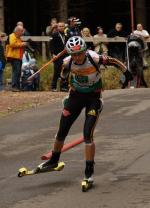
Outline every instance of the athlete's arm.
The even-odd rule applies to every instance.
[[[62,67],[61,74],[60,75],[61,79],[66,80],[68,79],[70,73],[70,69],[68,64],[63,64]]]
[[[126,80],[130,81],[133,80],[133,77],[131,73],[123,63],[117,59],[116,58],[108,57],[108,63],[110,63],[118,66],[121,71],[122,71],[126,78]]]
[[[123,73],[126,72],[127,68],[122,62],[115,58],[114,58],[107,56],[107,60],[106,61],[108,65],[110,64],[111,65],[115,65],[119,67],[119,68]]]
[[[105,65],[113,65],[118,66],[120,70],[124,73],[127,69],[127,68],[122,62],[115,58],[109,57],[111,56],[107,56],[101,55],[103,56],[100,56],[99,62]]]
[[[104,64],[105,65],[114,65],[119,66],[117,67],[121,70],[125,77],[125,82],[123,84],[122,88],[126,88],[125,87],[128,82],[129,81],[133,80],[133,77],[131,73],[124,64],[120,61],[118,59],[107,56],[100,56],[100,58],[99,62]]]

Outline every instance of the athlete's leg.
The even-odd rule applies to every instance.
[[[73,96],[74,97],[69,97],[66,103],[65,103],[63,111],[61,117],[60,121],[59,128],[58,132],[57,132],[55,141],[52,153],[52,157],[43,165],[46,165],[57,164],[59,160],[61,152],[62,146],[63,148],[64,141],[72,125],[79,115],[83,107],[83,105],[81,101],[77,98]]]
[[[93,139],[93,134],[98,118],[103,106],[102,101],[98,99],[93,99],[89,104],[86,109],[86,117],[84,127],[84,131],[85,149],[85,157],[86,161],[85,176],[87,178],[91,177],[94,172],[94,163],[95,149],[95,145]]]

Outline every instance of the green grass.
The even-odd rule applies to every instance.
[[[41,73],[40,82],[40,90],[42,91],[46,91],[50,90],[50,85],[52,77],[53,64],[48,65],[50,66],[45,67]],[[7,85],[8,78],[9,79],[11,79],[11,67],[10,63],[7,63],[5,68],[4,75],[4,84]],[[41,57],[40,56],[37,60],[37,65],[38,63],[39,68],[49,61],[48,59],[46,62],[43,62]]]
[[[118,69],[110,67],[108,68],[107,68],[104,70],[102,70],[102,77],[103,87],[105,90],[112,89],[116,89],[120,88],[120,84],[119,83],[121,75],[121,73]]]
[[[121,73],[117,68],[109,67],[104,70],[102,70],[102,76],[103,84],[103,88],[107,90],[108,89],[116,89],[120,88],[120,84],[119,83],[121,75]],[[50,64],[49,66],[44,69],[41,73],[40,82],[40,90],[43,91],[48,91],[50,90],[51,80],[52,78],[53,64]],[[11,78],[11,67],[9,63],[6,66],[4,74],[4,83],[6,84],[7,81],[6,80]],[[150,66],[148,69],[144,70],[144,73],[145,79],[149,87],[150,87]],[[45,64],[48,60],[45,62],[43,62],[41,58],[40,56],[37,60],[37,61],[39,68]],[[150,63],[150,59],[148,59],[149,65]]]
[[[53,66],[53,64],[51,64],[44,69],[43,70],[41,73],[40,80],[40,90],[43,91],[49,91],[50,89],[51,82],[52,78]],[[38,64],[39,68],[45,64],[41,59],[42,58],[38,59]]]

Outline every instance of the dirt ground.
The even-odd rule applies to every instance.
[[[66,93],[60,92],[52,92],[48,91],[44,92],[45,91],[39,92],[16,92],[2,91],[4,92],[0,92],[0,117],[8,115],[8,114],[17,112],[28,108],[37,107],[37,106],[53,102],[54,101],[57,99],[62,98],[66,95]]]

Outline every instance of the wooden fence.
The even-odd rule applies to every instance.
[[[24,36],[23,35],[22,40],[27,41],[29,39],[30,39],[35,42],[41,42],[42,54],[42,58],[45,62],[46,58],[46,44],[44,43],[51,41],[52,39],[51,37],[47,36]],[[112,42],[125,42],[125,43],[127,42],[127,38],[120,37],[108,38],[103,38],[87,37],[89,38],[85,38],[83,39],[87,42],[99,43],[97,42],[103,42],[107,43]],[[6,37],[3,37],[2,40],[4,43],[7,39],[7,35]],[[146,42],[150,43],[150,38],[148,38],[147,37]]]

